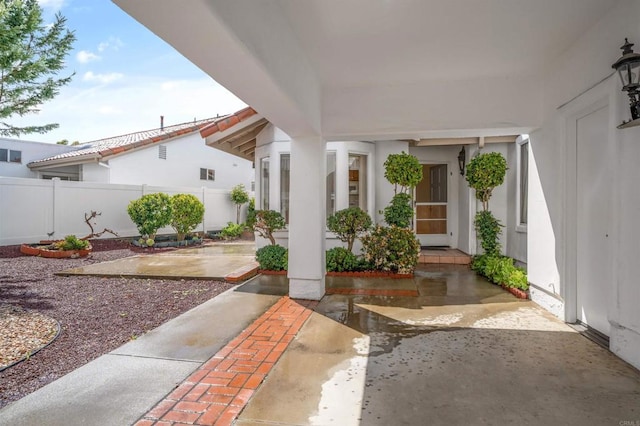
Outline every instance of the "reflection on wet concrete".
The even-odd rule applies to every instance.
[[[234,290],[240,292],[269,295],[283,296],[288,294],[288,278],[284,275],[267,275],[259,274],[259,275],[251,279]]]
[[[494,424],[617,424],[621,418],[638,418],[640,403],[640,373],[611,354],[578,334],[532,302],[519,300],[503,290],[475,276],[468,268],[419,269],[415,279],[420,297],[373,297],[337,295],[326,296],[242,413],[237,424],[246,425],[261,423],[341,425]]]

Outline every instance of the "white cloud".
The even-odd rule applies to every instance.
[[[64,0],[38,0],[38,4],[39,3],[41,7],[53,9],[54,11],[58,11],[65,5],[66,1]]]
[[[99,108],[98,109],[98,113],[105,115],[117,115],[122,113],[122,111],[118,108],[111,106],[103,106]]]
[[[108,38],[109,39],[98,44],[98,51],[101,52],[106,51],[104,50],[110,49],[115,51],[119,50],[119,48],[123,46],[123,42],[118,38],[113,36]]]
[[[76,55],[76,59],[81,63],[87,63],[95,60],[99,60],[100,58],[101,57],[89,51],[81,50]]]
[[[38,124],[55,122],[60,124],[60,128],[43,135],[27,135],[23,139],[54,143],[60,139],[77,140],[84,142],[159,127],[159,115],[164,115],[165,126],[207,118],[234,112],[243,108],[247,105],[208,77],[185,80],[169,80],[148,76],[128,76],[117,85],[96,85],[89,88],[81,84],[63,88],[59,96],[42,106],[40,113],[12,120],[12,124],[19,125]],[[163,84],[171,81],[173,89],[166,91],[160,90]],[[98,74],[91,74],[95,80]]]
[[[98,82],[102,84],[107,84],[122,78],[125,76],[120,73],[95,74],[91,71],[87,71],[83,76],[83,81],[92,82]]]

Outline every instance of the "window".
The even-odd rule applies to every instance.
[[[22,161],[22,156],[21,151],[15,150],[4,149],[0,149],[0,162],[4,162],[21,163]]]
[[[289,209],[290,187],[290,154],[281,154],[280,157],[280,211],[284,218],[286,223],[289,223]]]
[[[336,173],[336,152],[327,152],[327,164],[326,187],[326,213],[327,217],[335,213],[335,209]]]
[[[364,211],[368,211],[367,202],[367,155],[349,154],[349,180],[348,185],[349,203],[349,207],[358,207]]]
[[[260,177],[261,175],[260,184],[260,203],[261,209],[265,210],[269,210],[269,157],[265,157],[260,160]]]
[[[167,160],[167,149],[165,145],[159,145],[158,155],[159,159]]]
[[[517,230],[522,232],[526,231],[528,216],[528,161],[529,139],[525,138],[518,142],[517,151],[517,163],[518,167],[517,184],[517,197],[518,201],[517,210]]]
[[[200,179],[202,180],[215,181],[215,170],[212,169],[200,168]]]
[[[11,150],[9,152],[9,162],[17,163],[21,163],[21,151],[17,151]]]

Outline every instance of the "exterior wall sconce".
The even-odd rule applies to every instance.
[[[459,153],[457,158],[460,172],[460,174],[464,176],[465,172],[465,163],[466,155],[465,146],[463,145]]]
[[[617,128],[625,128],[640,125],[640,120],[636,122],[640,116],[640,53],[634,53],[632,48],[634,44],[629,42],[625,37],[625,44],[621,46],[622,56],[611,66],[618,72],[623,86],[622,90],[627,92],[630,102],[630,106],[631,120],[622,122]]]

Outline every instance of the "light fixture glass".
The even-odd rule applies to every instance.
[[[632,120],[640,119],[640,54],[633,52],[632,48],[634,44],[629,42],[625,37],[625,44],[621,46],[622,56],[611,66],[618,72],[622,85],[622,90],[627,92],[630,102],[630,111]]]

